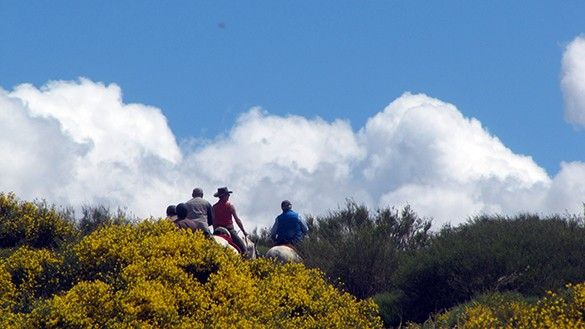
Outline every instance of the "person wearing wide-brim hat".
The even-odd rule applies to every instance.
[[[219,189],[218,187],[216,194],[215,192],[214,197],[222,197],[224,195],[228,194],[229,197],[229,194],[233,193],[233,191],[228,191],[230,190],[226,187],[220,187]]]
[[[214,230],[219,227],[225,227],[230,233],[232,239],[240,248],[241,251],[246,250],[246,246],[243,240],[238,235],[234,228],[233,221],[234,219],[244,235],[248,235],[244,228],[241,220],[238,216],[235,208],[229,201],[230,194],[234,193],[226,187],[220,187],[214,195],[214,196],[219,198],[218,202],[213,205],[213,226]]]

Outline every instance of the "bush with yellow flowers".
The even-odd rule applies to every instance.
[[[67,247],[54,250],[21,247],[0,262],[0,327],[7,328],[300,328],[382,328],[376,305],[370,300],[358,300],[349,294],[339,291],[327,282],[320,271],[305,268],[302,264],[277,264],[268,259],[246,260],[225,250],[202,234],[177,229],[169,221],[145,221],[138,224],[111,225],[102,227]]]
[[[17,250],[9,257],[1,262],[0,266],[10,277],[10,282],[16,289],[16,294],[13,296],[12,301],[16,310],[25,311],[29,311],[36,299],[49,296],[60,288],[60,272],[63,264],[62,259],[53,252],[43,249],[31,249],[27,246],[23,246]]]
[[[440,314],[421,325],[413,324],[407,327],[411,329],[420,328],[523,328],[529,329],[552,328],[566,329],[573,328],[585,328],[585,282],[574,285],[570,284],[560,293],[549,292],[542,298],[535,301],[527,299],[516,293],[491,293],[484,295],[469,303],[458,306],[446,312]]]
[[[46,204],[42,203],[24,202],[19,201],[13,193],[0,193],[0,248],[11,248],[26,245],[36,248],[55,248],[64,242],[74,240],[78,234],[75,223],[62,217],[54,207],[50,207]]]

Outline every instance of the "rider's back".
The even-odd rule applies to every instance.
[[[299,215],[295,212],[291,210],[284,212],[280,215],[277,218],[278,227],[276,231],[276,238],[277,242],[282,243],[286,243],[295,242],[299,241],[302,237],[302,224]]]

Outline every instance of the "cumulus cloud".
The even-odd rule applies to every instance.
[[[487,132],[478,120],[465,118],[453,105],[422,95],[406,94],[393,102],[382,112],[370,119],[360,133],[367,150],[368,157],[364,164],[363,174],[375,195],[381,195],[378,206],[411,204],[418,211],[445,220],[462,221],[462,216],[490,212],[511,212],[531,209],[532,197],[525,201],[519,196],[532,195],[538,190],[546,189],[551,182],[545,171],[534,163],[530,157],[515,154],[503,145],[500,140]]]
[[[44,118],[35,116],[24,110],[24,105],[20,99],[11,97],[4,91],[0,89],[0,148],[2,152],[0,159],[0,186],[4,189],[14,190],[24,197],[30,197],[38,195],[52,195],[57,197],[66,195],[62,188],[69,180],[68,173],[74,169],[76,157],[85,155],[88,150],[87,145],[77,143],[61,132],[59,122],[53,118]]]
[[[164,116],[158,109],[138,104],[123,104],[120,88],[115,85],[108,86],[81,78],[80,82],[52,82],[39,89],[27,84],[20,85],[9,93],[4,91],[0,93],[0,114],[3,118],[1,125],[3,150],[8,150],[0,161],[1,183],[2,189],[13,191],[23,198],[41,198],[64,204],[101,203],[112,206],[127,206],[138,214],[144,215],[148,213],[148,201],[141,198],[153,190],[164,190],[165,181],[159,174],[181,161],[181,154]]]
[[[312,120],[297,116],[280,117],[268,114],[256,108],[241,116],[238,120],[228,136],[216,140],[190,155],[185,163],[208,182],[227,183],[238,190],[238,195],[233,197],[239,199],[240,207],[256,221],[268,224],[280,208],[280,200],[291,199],[305,208],[315,211],[327,207],[335,206],[349,196],[354,165],[365,156],[348,122],[339,120],[329,123],[317,118]]]
[[[561,88],[563,92],[566,105],[565,116],[566,120],[571,123],[578,126],[585,126],[585,36],[580,36],[575,39],[566,47],[562,61],[562,69]]]
[[[434,218],[437,224],[449,222],[456,224],[474,215],[483,213],[552,212],[579,212],[585,185],[585,163],[563,163],[560,173],[552,178],[528,156],[516,154],[485,129],[478,120],[464,117],[455,106],[422,94],[404,94],[374,116],[359,131],[353,131],[349,122],[341,120],[329,121],[292,115],[276,116],[255,107],[240,116],[228,133],[196,144],[194,148],[181,150],[160,109],[140,104],[124,104],[120,87],[82,79],[75,82],[52,82],[40,88],[25,84],[17,87],[11,92],[0,90],[0,144],[9,156],[0,158],[0,184],[3,191],[15,191],[22,199],[41,198],[61,204],[97,203],[126,207],[138,216],[162,216],[166,205],[188,200],[192,187],[201,186],[209,199],[216,188],[225,185],[236,192],[231,197],[247,227],[269,226],[278,212],[281,199],[291,199],[299,212],[321,215],[344,204],[347,197],[372,207],[411,205],[420,215]]]
[[[561,213],[567,211],[580,214],[583,209],[581,207],[584,201],[585,191],[585,163],[581,162],[571,162],[569,163],[563,162],[559,173],[555,176],[543,207],[549,211]]]

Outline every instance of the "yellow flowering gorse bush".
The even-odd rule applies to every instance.
[[[0,320],[1,327],[27,328],[32,327],[57,328],[343,328],[382,328],[376,305],[371,300],[359,301],[350,295],[339,291],[325,281],[321,272],[308,269],[299,264],[280,265],[266,259],[248,261],[225,250],[201,234],[177,229],[169,221],[145,221],[136,225],[110,225],[97,230],[69,248],[67,258],[49,250],[34,250],[23,247],[4,260],[0,269],[0,299],[4,320]],[[30,309],[17,307],[19,294],[23,291],[36,300],[26,302]],[[51,284],[62,288],[51,295],[39,294],[39,287],[51,292]],[[48,276],[59,266],[63,267],[53,281]]]
[[[424,325],[411,324],[408,328],[513,328],[538,329],[543,328],[574,329],[585,328],[585,282],[574,285],[568,284],[562,293],[548,292],[546,296],[533,303],[519,298],[505,298],[500,294],[491,295],[488,302],[477,300],[466,305],[440,314],[434,319],[427,321]]]
[[[73,223],[61,217],[56,210],[45,205],[40,206],[32,202],[20,202],[13,193],[0,193],[0,248],[8,248],[26,245],[37,248],[55,247],[60,243],[64,241],[73,239],[78,235]]]

